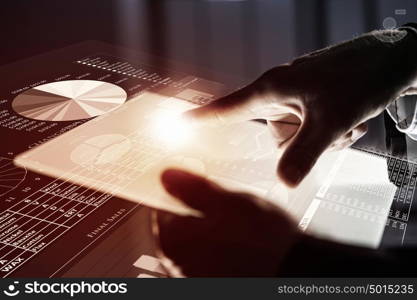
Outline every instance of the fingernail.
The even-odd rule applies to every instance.
[[[183,119],[183,120],[192,125],[193,125],[198,122],[194,116],[188,112],[186,112],[181,115],[181,116]]]
[[[289,185],[294,186],[298,185],[299,183],[302,179],[302,174],[303,174],[299,167],[298,167],[295,165],[287,165],[283,170],[283,174],[284,179]]]
[[[191,110],[189,111],[187,111],[182,114],[183,119],[191,126],[196,127],[200,125],[201,125],[201,120],[199,120],[199,118],[195,116],[194,112]]]
[[[184,183],[189,183],[194,177],[194,176],[184,171],[176,169],[169,169],[164,171],[161,175],[161,181],[163,185],[168,192],[172,194],[176,194],[178,192],[177,191],[181,190],[184,185]]]
[[[162,180],[164,183],[173,184],[179,183],[192,177],[188,172],[177,169],[168,169],[164,171],[161,176]]]
[[[168,224],[168,223],[172,222],[172,220],[177,216],[171,213],[159,210],[158,212],[157,210],[157,222],[162,225]]]

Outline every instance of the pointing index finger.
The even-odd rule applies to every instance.
[[[245,121],[255,119],[261,117],[257,112],[257,108],[261,108],[262,104],[262,98],[259,92],[255,87],[253,83],[241,89],[201,107],[185,112],[183,116],[188,119],[192,120],[193,123],[200,123],[212,125],[221,125]]]

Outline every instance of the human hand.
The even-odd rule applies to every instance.
[[[364,35],[351,41],[318,51],[302,57],[289,64],[273,68],[249,85],[229,95],[207,105],[188,112],[186,116],[198,122],[220,124],[256,119],[266,119],[273,135],[283,152],[277,168],[278,175],[288,186],[296,186],[309,172],[320,155],[327,149],[341,149],[352,144],[365,134],[367,129],[365,122],[380,113],[392,101],[405,92],[409,91],[417,69],[417,42],[414,36],[405,36],[397,41],[387,42],[392,33],[385,38],[383,31]]]
[[[159,255],[163,264],[171,276],[204,277],[218,276],[222,277],[249,276],[275,276],[279,273],[281,261],[301,235],[297,229],[296,225],[279,207],[248,194],[230,192],[203,178],[184,171],[171,169],[164,172],[162,176],[162,182],[165,188],[169,193],[189,206],[202,212],[205,217],[184,217],[158,210],[153,216],[153,230],[159,242]]]

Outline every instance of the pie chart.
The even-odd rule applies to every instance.
[[[102,165],[106,164],[111,163],[118,160],[123,156],[130,151],[132,146],[130,140],[124,136],[119,134],[106,134],[90,138],[79,145],[72,151],[71,156],[71,160],[75,163],[82,166],[91,165]]]
[[[125,91],[119,86],[106,82],[91,80],[68,80],[44,84],[27,90],[20,94],[13,100],[12,107],[19,114],[28,118],[45,121],[69,121],[89,118],[104,114],[115,109],[121,105],[126,101],[127,95]]]

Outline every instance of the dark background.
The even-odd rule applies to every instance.
[[[417,1],[412,0],[233,0],[70,0],[0,0],[0,26],[1,30],[0,65],[60,47],[91,39],[104,41],[150,53],[244,78],[253,78],[272,66],[288,61],[298,55],[342,40],[349,39],[366,31],[382,28],[383,20],[388,17],[393,17],[399,25],[409,21],[417,21]],[[406,9],[406,15],[395,15],[395,9]]]

